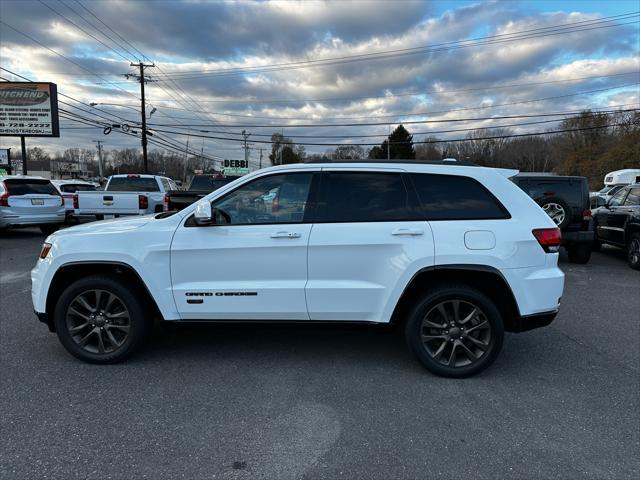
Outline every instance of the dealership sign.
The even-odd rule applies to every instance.
[[[55,84],[51,83],[21,82],[0,82],[0,136],[59,137],[59,126],[58,111],[57,88]]]
[[[249,173],[248,161],[244,160],[224,160],[224,175],[229,176],[239,176],[244,175]]]

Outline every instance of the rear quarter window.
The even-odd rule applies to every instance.
[[[49,195],[58,195],[58,192],[52,183],[47,180],[33,180],[11,179],[4,182],[9,194],[14,195],[44,194]]]
[[[511,216],[504,206],[479,182],[473,178],[455,175],[411,174],[411,178],[419,198],[422,211],[427,220],[465,220],[488,219],[507,219]]]

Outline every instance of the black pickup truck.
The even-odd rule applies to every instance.
[[[200,174],[194,176],[189,187],[186,191],[175,190],[168,192],[168,211],[176,211],[181,210],[202,198],[213,191],[240,177],[237,176],[228,176],[212,174]]]
[[[594,211],[595,237],[593,245],[595,251],[599,249],[603,243],[625,248],[627,252],[627,260],[630,267],[640,271],[640,184],[635,184],[621,189],[612,196],[605,204]]]

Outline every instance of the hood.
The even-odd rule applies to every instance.
[[[71,227],[60,230],[51,235],[48,239],[52,239],[59,238],[70,235],[95,234],[99,234],[118,233],[136,229],[141,227],[154,220],[154,214],[149,215],[129,217],[92,222]]]

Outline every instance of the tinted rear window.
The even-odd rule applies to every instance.
[[[53,184],[47,180],[32,180],[10,179],[4,181],[10,195],[46,194],[49,195],[59,195]]]
[[[485,219],[499,219],[510,218],[509,214],[493,195],[481,184],[474,179],[467,177],[450,175],[412,174],[411,177],[417,192],[426,220],[462,220]]]
[[[156,192],[160,191],[158,184],[155,178],[141,177],[115,177],[110,180],[107,191],[120,191],[143,192]]]
[[[539,178],[523,177],[516,182],[520,188],[526,192],[530,197],[537,201],[544,199],[546,197],[559,197],[581,211],[588,206],[588,191],[586,179],[562,177],[555,179],[551,177]]]
[[[60,186],[61,191],[65,193],[72,193],[80,191],[95,191],[96,187],[92,185],[78,184],[79,185],[69,184],[65,184]]]
[[[411,220],[412,214],[408,193],[400,174],[392,173],[364,173],[348,172],[342,173],[332,172],[324,175],[322,179],[319,211],[320,221],[329,222],[369,222]]]
[[[194,190],[213,191],[231,182],[234,178],[219,178],[204,176],[195,176],[188,190]]]

